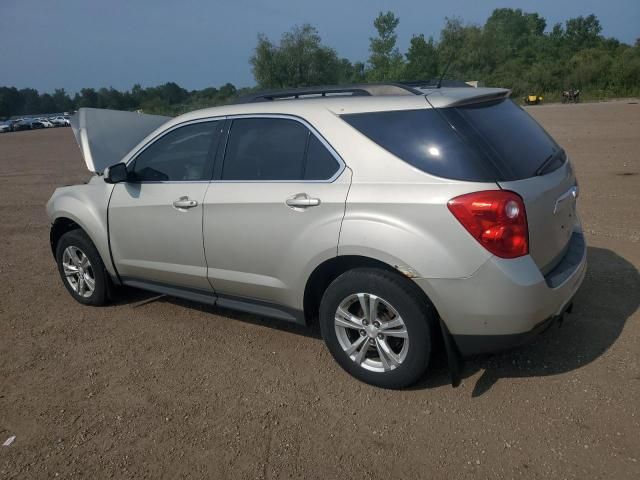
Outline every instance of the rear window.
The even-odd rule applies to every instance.
[[[382,147],[413,166],[423,171],[443,178],[474,181],[495,181],[495,173],[487,167],[486,161],[466,142],[456,133],[436,109],[405,110],[343,115],[341,118]]]
[[[538,170],[550,157],[555,156],[550,164],[546,165],[545,172],[552,171],[562,165],[565,157],[557,154],[561,149],[540,125],[520,107],[508,99],[498,102],[482,103],[441,110],[450,123],[458,129],[470,142],[479,144],[500,172],[501,180],[518,180],[535,176]]]
[[[566,157],[557,154],[561,150],[551,137],[526,112],[509,100],[502,100],[448,108],[393,111],[343,115],[345,121],[375,142],[401,159],[427,173],[444,178],[469,181],[510,181],[533,177],[549,157],[554,159],[546,165],[545,173],[559,167]]]

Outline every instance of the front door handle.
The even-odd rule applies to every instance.
[[[195,200],[189,199],[189,197],[187,196],[183,196],[173,202],[173,206],[176,208],[181,209],[188,209],[197,206],[198,202]]]
[[[301,193],[289,198],[285,201],[287,206],[295,208],[306,208],[320,205],[320,199],[316,198],[311,198],[305,193]]]

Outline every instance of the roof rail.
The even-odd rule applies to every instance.
[[[359,84],[340,86],[329,86],[307,87],[288,89],[257,92],[239,98],[233,103],[237,104],[289,99],[298,99],[302,97],[321,97],[342,95],[355,96],[405,95],[419,95],[424,94],[412,87],[417,86],[403,83],[373,83],[371,84]]]

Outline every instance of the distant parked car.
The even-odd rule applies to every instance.
[[[32,123],[30,119],[17,119],[13,124],[13,131],[28,130],[32,128]]]
[[[52,117],[48,120],[52,123],[54,127],[59,127],[70,126],[70,122],[69,118],[62,116],[55,116],[57,117]]]
[[[11,132],[12,130],[12,126],[9,122],[5,122],[0,124],[0,133],[4,133]]]
[[[54,126],[48,119],[42,118],[38,118],[31,121],[31,128],[34,129],[47,128],[51,128]]]

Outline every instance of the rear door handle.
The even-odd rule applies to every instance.
[[[289,198],[285,201],[287,206],[295,208],[306,208],[320,205],[320,198],[313,198],[309,197],[306,193],[301,193]]]
[[[187,196],[183,196],[173,202],[173,206],[176,208],[181,209],[188,209],[197,206],[198,202],[195,200],[189,199],[189,197]]]

